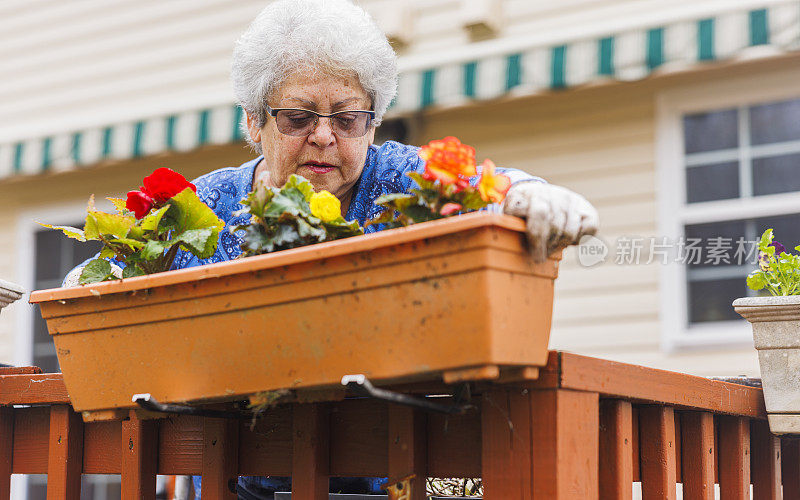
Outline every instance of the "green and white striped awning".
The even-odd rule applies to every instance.
[[[687,69],[716,61],[747,60],[800,50],[800,0],[772,2],[764,8],[629,30],[598,37],[568,40],[556,45],[533,45],[509,48],[435,65],[403,68],[401,72],[398,95],[387,117],[408,115],[431,107],[462,106],[477,101],[559,90],[601,81],[633,81],[652,75]],[[112,124],[102,127],[28,139],[0,145],[0,179],[13,176],[74,169],[109,160],[124,160],[169,151],[188,151],[204,145],[233,143],[244,140],[239,125],[243,113],[236,105],[230,104],[165,116],[148,117],[135,122]]]

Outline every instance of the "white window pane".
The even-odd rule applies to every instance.
[[[757,196],[780,193],[800,191],[800,154],[783,155],[752,159],[753,194]],[[800,121],[800,114],[797,119]]]
[[[688,167],[686,174],[686,195],[688,203],[692,203],[727,199],[738,198],[740,193],[739,178],[739,162],[726,162],[716,164]]]
[[[688,268],[700,268],[723,265],[736,265],[736,243],[739,238],[745,238],[745,221],[738,220],[690,225],[685,226],[685,235],[687,240],[700,239],[698,245],[702,251],[699,261],[691,259],[687,260]],[[715,258],[716,255],[724,256],[724,258]]]
[[[684,137],[685,153],[689,154],[735,148],[739,146],[738,135],[738,109],[725,110],[684,116]]]
[[[800,99],[764,104],[750,108],[750,124],[751,144],[757,145],[796,140],[800,140]]]
[[[747,296],[747,291],[744,277],[735,279],[688,282],[688,299],[689,319],[690,323],[697,323],[715,321],[736,320],[740,318],[731,305],[736,298]]]

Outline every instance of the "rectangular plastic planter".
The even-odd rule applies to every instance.
[[[376,383],[441,377],[442,371],[491,366],[545,366],[558,258],[534,265],[526,252],[523,220],[503,215],[478,213],[383,232],[217,264],[85,286],[33,292],[29,301],[39,304],[55,344],[67,388],[75,410],[89,412],[130,407],[132,394],[149,393],[162,403],[238,398],[265,390],[336,387],[344,374],[363,373]]]

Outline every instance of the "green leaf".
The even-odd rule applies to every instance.
[[[408,216],[416,223],[424,222],[444,218],[440,213],[435,213],[425,206],[417,205],[406,207],[403,213]]]
[[[105,198],[112,203],[119,214],[126,215],[133,215],[133,213],[127,209],[127,200],[119,198],[110,198]]]
[[[772,242],[773,238],[773,229],[769,227],[762,235],[761,239],[759,243],[759,249],[762,251],[766,251],[767,248],[773,248],[773,254],[774,252],[774,247],[770,247],[770,243]]]
[[[40,225],[44,227],[56,230],[59,230],[68,237],[82,242],[88,241],[82,229],[76,228],[69,226],[58,226],[37,222]]]
[[[297,218],[297,230],[301,238],[312,238],[318,241],[324,241],[326,234],[325,229],[320,227],[314,226],[310,224],[302,218]]]
[[[128,238],[140,240],[144,241],[144,230],[139,226],[136,225],[132,227],[131,228],[127,236]]]
[[[129,278],[137,276],[141,276],[146,274],[140,267],[134,264],[129,264],[123,269],[122,278]]]
[[[746,281],[748,287],[753,290],[761,290],[767,285],[767,281],[765,277],[763,272],[759,271],[755,271],[748,275]]]
[[[136,219],[132,216],[128,216],[117,214],[110,214],[98,211],[89,211],[86,218],[85,235],[87,239],[97,239],[102,235],[111,235],[119,238],[123,238],[127,237],[131,227],[135,225]]]
[[[417,172],[408,172],[406,175],[410,178],[416,182],[421,189],[435,189],[436,183],[437,182],[424,179],[421,173]]]
[[[114,258],[116,255],[115,251],[107,246],[103,246],[100,251],[99,253],[99,257],[104,259],[107,258]]]
[[[140,224],[141,229],[145,231],[155,231],[158,227],[159,223],[170,207],[170,205],[168,204],[163,207],[152,213],[143,218]]]
[[[167,211],[166,215],[175,226],[175,230],[179,233],[189,230],[197,229],[216,228],[219,232],[224,226],[224,222],[218,218],[210,208],[198,198],[194,191],[190,188],[186,188],[180,193],[174,196],[170,201],[170,206]]]
[[[299,233],[295,227],[287,224],[281,224],[278,228],[272,240],[276,246],[285,247],[289,247],[300,246],[302,240]]]
[[[85,284],[101,282],[113,277],[110,263],[103,259],[95,259],[86,264],[79,278],[79,284]]]
[[[127,238],[116,238],[107,241],[110,243],[115,244],[126,245],[131,248],[135,250],[140,249],[145,246],[144,242],[138,240]]]
[[[403,212],[407,207],[418,204],[418,198],[416,195],[404,193],[394,193],[383,195],[377,198],[374,203],[380,206]]]
[[[244,233],[242,246],[243,254],[246,256],[255,255],[272,252],[275,248],[270,237],[265,232],[262,226],[255,224],[244,227]]]
[[[148,240],[140,252],[140,255],[144,260],[149,261],[155,260],[162,256],[165,250],[173,245],[171,242],[167,242],[156,240]]]
[[[489,204],[482,199],[479,192],[473,188],[467,188],[461,192],[457,198],[464,209],[470,211],[479,210],[487,206]]]
[[[336,223],[339,220],[324,224],[328,234],[331,239],[338,239],[365,234],[364,231],[357,221],[353,221],[347,222],[342,219],[343,223]]]
[[[305,201],[309,203],[314,191],[313,186],[308,180],[301,176],[292,173],[283,187],[282,191],[292,188],[297,189],[302,194]]]
[[[264,212],[264,217],[279,217],[285,214],[292,216],[306,215],[310,215],[310,208],[303,195],[299,190],[293,188],[289,190],[283,190],[275,195],[272,199],[271,202]]]
[[[196,256],[202,259],[208,258],[212,256],[216,249],[219,231],[215,228],[205,228],[203,229],[195,229],[186,231],[177,236],[170,241],[170,245],[181,243],[182,247]]]
[[[262,184],[257,184],[252,192],[250,192],[246,198],[239,202],[246,207],[234,215],[240,215],[243,213],[249,213],[259,218],[264,216],[264,210],[267,204],[270,203],[277,190],[273,188],[267,187]]]

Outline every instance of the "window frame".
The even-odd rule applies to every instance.
[[[710,78],[704,83],[667,89],[657,94],[655,140],[657,222],[658,234],[676,241],[684,234],[683,229],[685,225],[728,220],[749,219],[795,213],[800,213],[800,198],[797,191],[763,196],[692,203],[686,204],[686,173],[682,118],[688,114],[742,107],[800,98],[800,89],[790,83],[800,78],[800,70],[769,71],[723,80]],[[691,348],[714,347],[741,347],[753,344],[750,325],[744,320],[724,321],[688,326],[687,266],[672,261],[660,269],[660,299],[661,349],[667,352]],[[741,174],[750,170],[740,163],[740,183],[751,183]],[[740,143],[739,157],[744,154]]]

